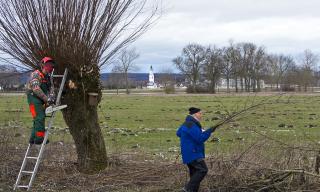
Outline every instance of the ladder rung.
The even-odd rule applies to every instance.
[[[63,77],[65,75],[53,75],[53,77]]]
[[[21,188],[29,188],[29,186],[27,185],[19,185],[16,187]]]
[[[38,159],[38,157],[34,157],[29,156],[25,158],[29,159]]]
[[[30,171],[22,171],[22,173],[31,174],[35,173],[34,172]]]

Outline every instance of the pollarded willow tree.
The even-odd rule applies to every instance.
[[[66,67],[69,71],[68,78],[74,82],[73,90],[68,87],[61,101],[69,106],[63,113],[64,119],[69,128],[75,142],[78,158],[79,169],[83,171],[102,170],[106,164],[106,149],[104,139],[98,122],[97,105],[88,105],[88,93],[98,93],[98,103],[101,99],[100,69],[108,64],[110,60],[117,52],[131,43],[144,33],[159,16],[159,2],[152,0],[151,4],[146,0],[22,0],[1,0],[0,13],[0,50],[8,55],[18,62],[30,69],[36,69],[41,58],[45,56],[52,56],[56,62],[55,70],[61,75]]]

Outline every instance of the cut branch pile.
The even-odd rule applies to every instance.
[[[139,155],[139,153],[121,154],[114,156],[109,156],[109,160],[110,164],[106,170],[102,171],[98,174],[89,175],[78,173],[75,162],[75,157],[65,155],[65,159],[59,159],[61,150],[74,151],[71,145],[58,146],[58,143],[51,143],[52,147],[49,150],[41,166],[33,187],[33,191],[41,191],[45,190],[56,191],[90,191],[94,192],[107,191],[179,191],[188,179],[187,169],[184,165],[167,161],[157,160],[148,155]],[[311,160],[302,164],[303,157],[307,156],[311,158],[317,154],[312,152],[301,152],[301,150],[293,149],[293,151],[283,150],[279,148],[280,155],[276,157],[266,157],[263,152],[265,147],[272,147],[264,142],[260,142],[253,145],[241,152],[228,157],[217,154],[211,154],[206,161],[209,168],[209,172],[202,184],[202,191],[290,191],[303,190],[320,191],[320,186],[319,182],[320,176],[313,169],[315,162]],[[11,190],[20,166],[24,150],[15,148],[8,146],[6,149],[2,147],[2,154],[7,154],[0,157],[1,183],[0,188],[4,190]]]

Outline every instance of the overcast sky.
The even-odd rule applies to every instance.
[[[320,42],[320,0],[163,0],[163,5],[166,12],[155,25],[137,41],[133,45],[140,54],[140,58],[136,62],[140,69],[138,72],[147,72],[151,64],[156,72],[161,72],[169,68],[177,72],[171,60],[180,55],[183,47],[190,43],[199,43],[203,45],[215,44],[219,47],[226,46],[231,38],[235,42],[251,42],[256,44],[265,46],[269,53],[279,53],[290,54],[295,56],[307,49],[311,50],[315,53],[320,53],[320,49],[318,45]]]

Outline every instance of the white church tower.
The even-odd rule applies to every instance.
[[[154,75],[152,66],[150,67],[149,76],[149,82],[150,84],[154,84]]]
[[[147,85],[147,88],[154,89],[152,88],[157,88],[157,86],[154,79],[154,75],[152,66],[150,67],[149,76],[149,81]]]

